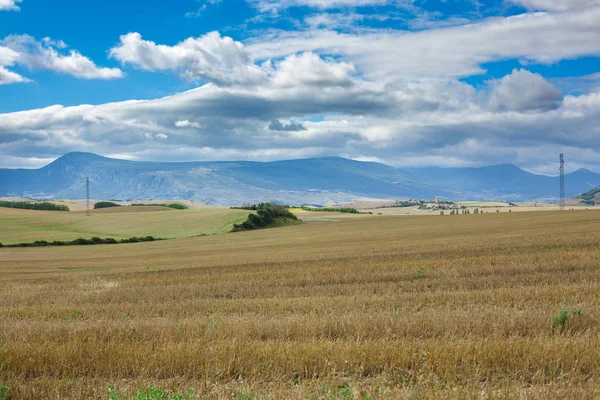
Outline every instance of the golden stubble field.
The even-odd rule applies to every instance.
[[[0,380],[15,399],[106,399],[109,386],[125,397],[133,397],[141,387],[152,385],[176,394],[195,388],[197,398],[248,399],[298,399],[600,398],[600,212],[583,211],[418,217],[381,216],[233,234],[137,244],[0,250]],[[570,307],[564,324],[551,325],[562,308]]]

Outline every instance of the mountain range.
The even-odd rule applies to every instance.
[[[39,169],[0,169],[0,196],[19,196],[42,199],[62,198],[79,199],[86,197],[85,178],[90,177],[90,197],[115,200],[188,199],[212,204],[233,205],[270,201],[292,204],[336,204],[371,199],[431,199],[435,197],[452,200],[505,200],[509,201],[556,200],[559,190],[559,178],[529,173],[513,165],[507,164],[476,168],[396,168],[380,163],[355,161],[337,157],[315,158],[268,162],[230,161],[172,162],[141,162],[108,158],[89,153],[72,152]],[[584,169],[565,175],[567,197],[573,197],[600,185],[600,174]]]

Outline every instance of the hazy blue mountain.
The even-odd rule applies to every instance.
[[[434,168],[398,169],[380,163],[360,162],[336,157],[268,162],[185,162],[181,163],[141,162],[112,159],[88,153],[69,153],[43,168],[35,170],[15,169],[0,169],[0,196],[22,196],[36,198],[85,198],[85,177],[90,177],[91,198],[126,200],[131,199],[191,199],[208,203],[229,205],[265,201],[276,201],[292,204],[317,204],[350,202],[367,198],[394,199],[442,197],[446,199],[465,200],[497,199],[518,200],[551,199],[558,196],[558,178],[531,174],[512,165],[502,165],[480,168]],[[580,170],[566,176],[567,194],[571,197],[600,185],[600,175],[586,170]]]
[[[559,196],[559,177],[532,174],[510,164],[499,165],[476,168],[422,168],[406,169],[408,176],[414,180],[424,182],[435,187],[446,188],[452,187],[462,192],[468,193],[472,196],[486,199],[525,200],[556,200]],[[565,175],[565,197],[571,198],[600,185],[600,175],[588,170],[580,169],[574,172]]]
[[[85,177],[89,177],[91,182],[91,197],[110,199],[190,199],[216,204],[238,204],[262,201],[276,201],[295,204],[321,204],[329,202],[337,203],[361,200],[365,198],[429,198],[436,195],[449,197],[459,195],[452,190],[441,190],[409,179],[405,173],[383,164],[358,162],[341,158],[319,158],[262,163],[258,162],[189,162],[179,163],[139,162],[111,159],[87,153],[69,153],[39,170],[0,170],[0,196],[16,195],[37,198],[85,198]]]

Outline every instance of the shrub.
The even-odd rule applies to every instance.
[[[341,213],[364,214],[373,214],[369,212],[361,212],[358,210],[354,208],[348,207],[334,208],[322,207],[308,207],[302,206],[301,209],[305,211],[320,212],[337,212]]]
[[[22,243],[3,245],[0,244],[0,247],[32,247],[55,246],[82,245],[108,244],[127,243],[147,242],[150,241],[163,240],[150,236],[144,237],[133,237],[125,239],[117,240],[113,238],[107,238],[103,239],[98,237],[93,237],[90,239],[80,238],[70,241],[57,241],[49,242],[42,240],[29,243]]]
[[[172,204],[167,204],[167,207],[175,209],[182,210],[188,209],[188,207],[186,205],[178,203],[170,203]]]
[[[70,211],[68,207],[64,205],[58,205],[53,203],[47,202],[20,202],[0,201],[0,207],[12,208],[21,209],[40,210],[49,211]]]
[[[299,219],[284,206],[271,203],[260,203],[254,207],[256,207],[257,214],[249,214],[247,220],[240,224],[234,224],[231,232],[236,232],[264,228],[272,224],[277,220],[286,219],[296,221]]]
[[[109,208],[116,207],[120,207],[120,205],[113,202],[106,201],[103,201],[95,203],[93,208],[96,209]]]
[[[186,205],[178,203],[169,203],[171,204],[163,203],[134,203],[130,205],[133,206],[158,206],[167,207],[175,209],[182,210],[189,209]]]

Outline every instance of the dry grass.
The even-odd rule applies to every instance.
[[[378,217],[171,241],[125,245],[60,248],[7,249],[0,250],[0,378],[16,398],[105,398],[109,384],[124,394],[134,395],[140,387],[154,385],[176,393],[195,387],[198,398],[341,398],[423,399],[456,398],[600,398],[600,231],[600,213],[590,212],[487,214],[450,217]],[[552,319],[564,305],[583,309],[582,318],[572,313],[563,327],[552,328]]]

